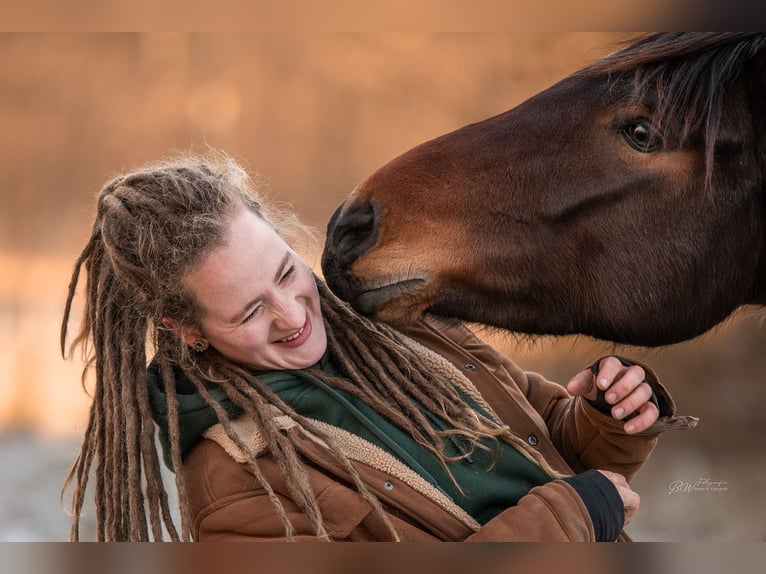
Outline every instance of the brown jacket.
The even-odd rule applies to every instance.
[[[469,329],[457,321],[429,318],[412,327],[406,334],[435,351],[461,370],[498,415],[513,431],[541,451],[554,468],[565,473],[577,473],[594,467],[622,473],[629,481],[647,459],[662,431],[672,428],[691,428],[697,421],[691,417],[676,417],[673,401],[647,366],[647,379],[663,405],[660,419],[647,431],[630,437],[623,432],[621,423],[597,411],[584,400],[569,395],[564,388],[533,373],[524,372],[510,360],[477,338]],[[401,462],[373,445],[338,428],[326,426],[342,447],[368,488],[379,498],[404,541],[594,541],[594,531],[587,509],[573,487],[557,479],[531,490],[515,507],[508,508],[483,526]],[[193,533],[196,540],[284,540],[284,527],[266,491],[245,464],[242,451],[227,437],[220,425],[215,425],[185,458],[184,469],[193,522]],[[354,541],[391,540],[389,531],[367,502],[356,493],[347,472],[317,439],[284,417],[276,417],[307,463],[309,479],[318,500],[327,529],[335,540]],[[236,420],[237,432],[259,454],[259,467],[286,510],[295,531],[295,540],[312,540],[314,536],[309,522],[291,499],[276,462],[264,448],[259,432],[251,421]]]

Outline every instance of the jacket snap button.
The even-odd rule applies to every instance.
[[[464,369],[467,371],[471,372],[476,371],[476,367],[475,365],[471,363],[468,363],[464,365]]]
[[[383,485],[386,490],[393,490],[394,486],[392,482],[388,481],[385,481]]]
[[[536,446],[538,443],[538,438],[534,435],[529,435],[527,439],[528,443],[532,446]]]

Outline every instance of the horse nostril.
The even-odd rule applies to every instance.
[[[328,243],[331,248],[333,255],[341,260],[347,266],[373,245],[377,239],[377,213],[374,204],[366,202],[367,203],[353,205],[341,214],[340,209],[334,214],[328,226]]]
[[[379,221],[377,204],[364,202],[360,204],[354,204],[344,210],[345,204],[341,205],[335,212],[328,223],[326,244],[322,255],[321,264],[327,284],[334,293],[342,299],[349,301],[357,297],[358,281],[349,276],[348,270],[355,260],[376,243],[378,235]]]

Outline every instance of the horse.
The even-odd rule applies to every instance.
[[[407,325],[426,312],[534,335],[583,335],[629,345],[655,347],[692,339],[719,324],[739,306],[766,304],[766,33],[651,33],[634,38],[610,54],[578,70],[510,110],[427,141],[389,161],[356,187],[330,218],[321,269],[330,288],[360,312],[394,325]]]

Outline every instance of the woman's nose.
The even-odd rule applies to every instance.
[[[305,319],[305,310],[299,301],[293,297],[286,297],[276,303],[274,310],[274,322],[277,327],[281,329],[297,329],[303,326]]]

